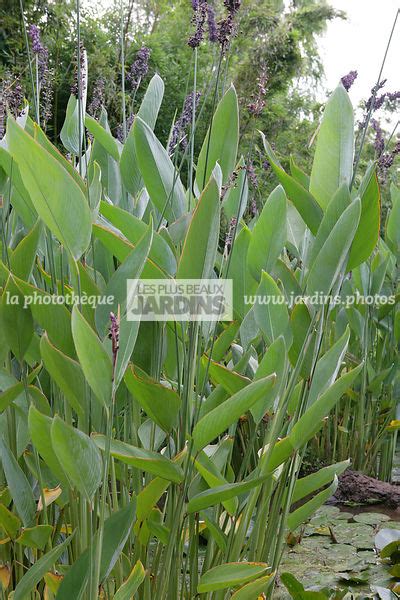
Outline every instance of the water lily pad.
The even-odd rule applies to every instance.
[[[390,517],[382,513],[365,512],[354,516],[354,521],[360,523],[371,525],[376,525],[382,522],[386,521],[390,521]]]

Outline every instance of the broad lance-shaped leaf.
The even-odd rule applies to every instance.
[[[136,247],[124,237],[118,235],[115,231],[100,223],[95,223],[93,226],[93,234],[110,253],[117,258],[120,262],[124,262],[128,256],[133,250]],[[166,273],[151,260],[148,258],[143,269],[142,279],[163,279],[167,277]]]
[[[53,420],[49,417],[43,414],[31,404],[28,415],[28,426],[32,442],[38,452],[48,467],[61,484],[62,487],[68,487],[68,481],[62,466],[53,448],[51,438],[51,428]]]
[[[32,302],[29,306],[35,321],[39,324],[42,329],[46,331],[52,343],[64,353],[71,357],[75,357],[75,350],[71,330],[71,314],[68,309],[64,304],[56,304],[51,302],[51,294],[41,289],[19,279],[14,278],[17,285],[22,294],[25,296],[38,298],[38,302]]]
[[[323,217],[314,240],[312,241],[310,249],[306,258],[307,268],[310,270],[323,246],[337,222],[340,218],[345,210],[351,203],[351,199],[348,184],[344,183],[337,190],[327,206]]]
[[[274,580],[274,574],[270,574],[263,577],[259,578],[252,582],[248,583],[239,589],[231,596],[231,600],[249,600],[253,598],[259,600],[259,598],[264,598],[263,594],[266,593],[270,586]]]
[[[219,235],[220,203],[218,185],[213,175],[200,197],[195,209],[186,235],[178,267],[177,274],[177,279],[192,279],[211,278],[212,273],[214,266]]]
[[[136,154],[133,127],[129,132],[123,148],[120,160],[120,169],[123,183],[130,194],[134,196],[138,193],[143,186],[143,182],[139,168]],[[137,115],[153,130],[155,125],[164,94],[164,85],[163,81],[159,75],[155,73],[149,84]]]
[[[198,593],[203,593],[238,586],[253,580],[265,574],[268,568],[267,563],[249,562],[233,562],[219,565],[209,570],[201,576],[198,587]]]
[[[2,294],[0,308],[0,325],[2,329],[5,342],[18,361],[22,361],[31,343],[34,332],[32,314],[29,306],[24,309],[24,298],[16,284],[11,273]],[[10,299],[13,297],[19,301],[15,303]]]
[[[335,475],[338,476],[346,470],[350,465],[351,460],[348,460],[333,464],[323,468],[316,472],[297,480],[296,482],[291,500],[292,504],[293,504],[331,482],[334,478]]]
[[[102,187],[109,198],[111,198],[115,204],[120,204],[122,197],[122,185],[120,172],[118,163],[104,148],[97,139],[94,139],[93,145],[90,154],[89,170],[91,170],[94,163],[97,163],[101,171],[101,179]],[[99,118],[99,124],[106,132],[110,133],[110,128],[108,122],[106,110],[102,107]],[[84,166],[87,160],[83,160]]]
[[[108,576],[114,567],[125,545],[135,519],[135,514],[136,500],[134,498],[123,508],[113,513],[105,520],[100,567],[100,581],[103,582]],[[66,574],[61,583],[57,595],[57,600],[84,600],[90,569],[90,560],[89,549],[86,549],[69,569]],[[92,540],[92,547],[96,545],[98,535],[96,534]]]
[[[144,567],[139,559],[135,565],[126,581],[125,581],[117,591],[114,597],[114,600],[130,600],[134,595],[139,587],[143,582],[145,578],[146,574]]]
[[[233,286],[233,302],[234,314],[239,316],[241,321],[250,308],[250,305],[245,302],[245,296],[250,296],[256,293],[258,282],[252,276],[247,266],[247,255],[251,237],[251,230],[246,226],[244,226],[237,235],[233,247],[231,251],[229,269],[226,277],[232,278]]]
[[[196,173],[196,184],[197,190],[201,192],[207,183],[216,164],[218,162],[222,170],[223,184],[226,183],[235,166],[236,162],[239,134],[239,115],[237,94],[232,84],[220,101],[218,105],[212,120],[211,133],[209,129],[206,135],[199,155]]]
[[[323,216],[323,212],[313,195],[294,178],[285,172],[280,164],[271,147],[267,141],[264,134],[260,132],[265,150],[272,169],[285,190],[287,197],[295,207],[305,223],[314,235],[317,233],[319,225]]]
[[[392,184],[390,188],[392,204],[392,207],[388,217],[386,228],[386,237],[388,241],[392,245],[396,252],[400,252],[400,189],[393,184]]]
[[[362,363],[343,375],[309,407],[305,413],[293,427],[289,435],[290,441],[294,448],[299,449],[322,427],[323,420],[329,413],[341,397],[349,388],[355,380],[363,367]]]
[[[347,349],[350,337],[350,331],[347,327],[344,333],[318,361],[314,372],[308,398],[308,405],[312,405],[319,395],[324,392],[332,385],[335,380],[344,358],[345,353]]]
[[[275,402],[278,397],[281,387],[285,381],[285,376],[287,369],[287,353],[285,341],[283,336],[279,336],[268,348],[261,361],[255,375],[255,380],[275,373],[277,377],[276,383],[269,392],[259,401],[251,407],[250,411],[256,423],[260,423],[269,408],[274,406]]]
[[[173,390],[147,377],[132,366],[127,371],[125,377],[125,382],[128,389],[132,395],[151,419],[165,431],[168,432],[176,425],[181,404],[181,400],[178,394]]]
[[[187,508],[188,513],[198,512],[207,508],[221,503],[223,504],[230,500],[251,490],[265,482],[265,477],[250,479],[236,483],[227,484],[213,487],[197,494],[190,499]]]
[[[4,440],[0,438],[0,456],[3,469],[12,498],[16,509],[25,527],[29,527],[35,523],[36,505],[31,487],[24,473]]]
[[[80,88],[82,96],[80,100],[72,93],[68,101],[66,114],[64,123],[60,133],[61,140],[65,148],[72,154],[78,156],[81,151],[84,132],[84,126],[83,122],[86,111],[86,107],[88,83],[88,71],[87,54],[85,49],[80,50],[81,70],[81,83]]]
[[[131,244],[136,245],[145,233],[147,229],[147,225],[143,220],[139,219],[127,211],[106,202],[101,202],[101,213],[116,227],[124,234]],[[154,231],[152,244],[149,253],[149,258],[162,269],[172,276],[176,273],[177,264],[175,256],[168,242],[158,233]]]
[[[151,129],[140,117],[136,117],[132,128],[134,137],[136,154],[141,174],[150,197],[159,212],[169,221],[174,221],[182,215],[185,211],[186,201],[184,189],[179,176],[167,152],[156,137]]]
[[[12,539],[16,537],[19,530],[21,526],[21,521],[17,515],[7,509],[7,507],[0,503],[0,525],[8,537],[12,538]]]
[[[110,317],[110,311],[117,315],[119,308],[122,316],[126,315],[127,305],[127,283],[129,279],[139,279],[142,273],[152,243],[153,235],[153,226],[151,221],[136,246],[110,278],[105,291],[105,296],[113,296],[113,304],[97,304],[95,315],[97,329],[102,337],[107,333]]]
[[[117,440],[112,440],[110,451],[112,456],[125,463],[144,471],[158,476],[164,479],[179,483],[183,480],[183,472],[181,468],[171,460],[156,452],[142,449]],[[104,435],[96,434],[92,436],[96,445],[104,452],[106,439]]]
[[[53,530],[53,526],[46,524],[48,525],[37,525],[34,527],[24,528],[21,534],[16,541],[22,545],[31,548],[39,549],[44,550],[47,543]]]
[[[56,546],[34,563],[22,577],[14,591],[13,600],[26,600],[32,591],[45,575],[53,566],[66,549],[73,537],[73,534],[60,544]]]
[[[340,83],[331,96],[326,106],[321,124],[319,129],[310,181],[310,192],[317,200],[322,208],[325,209],[338,188],[344,183],[350,184],[353,167],[354,141],[354,122],[353,109],[348,94]]]
[[[278,186],[270,195],[266,201],[259,217],[253,229],[247,255],[247,265],[254,278],[259,282],[262,270],[269,272],[273,269],[274,265],[284,246],[287,237],[286,224],[286,195],[282,186]]]
[[[51,428],[51,440],[54,451],[68,479],[73,487],[77,488],[80,493],[84,495],[89,502],[91,502],[96,491],[100,485],[102,474],[102,460],[98,449],[91,438],[79,430],[67,424],[55,415]]]
[[[21,279],[28,280],[32,271],[34,264],[37,250],[42,232],[43,230],[42,223],[39,219],[24,238],[20,241],[18,245],[12,253],[10,261],[12,273]]]
[[[84,412],[84,407],[83,403],[86,391],[85,386],[85,382],[82,370],[78,363],[60,351],[54,346],[50,342],[46,334],[41,337],[40,346],[41,355],[46,369],[52,378],[64,394],[71,406],[78,414],[82,416]]]
[[[310,500],[294,511],[290,513],[287,520],[287,524],[290,530],[293,531],[300,525],[309,519],[310,516],[334,494],[338,486],[338,480],[335,473],[333,483],[325,489],[317,494]]]
[[[308,275],[306,291],[311,298],[315,294],[319,294],[325,296],[329,295],[340,272],[343,267],[357,228],[359,221],[361,208],[360,199],[355,199],[347,208],[343,213],[335,225],[315,260],[313,265]]]
[[[112,365],[108,354],[95,333],[79,311],[75,304],[72,313],[72,333],[76,349],[81,366],[89,385],[98,399],[104,406],[108,406],[111,400],[112,378]]]
[[[218,407],[207,413],[195,426],[193,432],[193,438],[195,449],[200,450],[226,430],[230,425],[234,423],[271,389],[275,382],[276,378],[274,374],[253,382],[224,402]]]
[[[256,301],[254,305],[254,314],[256,323],[264,335],[266,340],[270,344],[280,336],[282,335],[285,339],[287,346],[290,347],[292,340],[292,336],[289,324],[289,315],[285,297],[271,276],[267,272],[262,273],[261,281],[256,294]]]
[[[119,150],[117,141],[113,137],[110,132],[105,129],[101,124],[92,117],[86,114],[85,121],[85,127],[91,132],[94,137],[100,144],[106,152],[110,154],[115,161],[119,161]]]
[[[362,263],[367,260],[373,251],[379,239],[380,221],[380,191],[375,164],[371,164],[362,181],[357,194],[360,198],[361,202],[361,211],[359,224],[353,240],[348,261],[347,270],[351,270]]]
[[[10,152],[18,164],[22,180],[27,190],[38,214],[51,231],[70,253],[74,259],[78,259],[85,251],[90,243],[91,229],[91,216],[87,201],[82,191],[72,177],[62,166],[59,161],[50,154],[16,123],[13,118],[9,116],[7,128],[7,136],[9,143]]]

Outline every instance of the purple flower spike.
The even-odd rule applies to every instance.
[[[151,50],[147,47],[143,46],[136,54],[135,60],[132,64],[129,72],[127,76],[127,79],[135,90],[139,87],[141,80],[147,75],[149,66],[148,65],[149,59],[151,54]]]
[[[175,122],[168,148],[169,153],[172,154],[177,146],[180,144],[185,148],[187,144],[186,136],[185,133],[188,126],[192,123],[193,113],[193,92],[191,92],[186,97],[181,115],[177,121]],[[197,91],[194,103],[196,111],[201,94]]]
[[[346,75],[341,78],[342,85],[343,85],[347,92],[348,91],[349,91],[352,86],[358,75],[358,73],[356,70],[352,70]]]
[[[207,19],[208,33],[209,41],[213,43],[217,42],[218,40],[218,31],[215,18],[215,14],[214,7],[210,4],[208,4],[207,9]]]

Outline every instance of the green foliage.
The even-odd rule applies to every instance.
[[[241,142],[251,157],[261,141],[273,169],[261,187],[263,209],[249,218],[248,163],[238,156],[241,88],[224,84],[224,70],[249,74],[250,40],[238,38],[230,56],[220,54],[221,69],[211,70],[210,47],[198,52],[197,80],[211,76],[213,115],[206,100],[185,149],[171,152],[166,142],[172,121],[163,111],[175,112],[169,85],[181,68],[179,60],[170,67],[165,94],[161,77],[153,77],[125,143],[117,140],[104,108],[96,118],[81,115],[76,100],[67,114],[61,138],[65,150],[74,154],[68,162],[32,120],[10,117],[1,158],[2,193],[1,332],[0,408],[2,483],[0,522],[5,561],[15,564],[11,585],[16,599],[43,592],[44,597],[97,599],[100,591],[112,598],[191,598],[205,594],[211,600],[248,598],[273,591],[286,540],[333,494],[351,456],[358,468],[387,474],[399,423],[394,419],[398,392],[398,354],[393,341],[398,334],[398,193],[395,187],[385,238],[379,237],[379,185],[372,165],[359,184],[353,172],[353,113],[347,93],[341,85],[330,96],[316,142],[312,171],[272,151],[267,127],[259,141],[256,127],[263,127],[263,117],[244,124]],[[128,317],[127,280],[155,278],[168,282],[175,274],[179,278],[233,278],[234,322],[131,322]],[[283,74],[302,64],[299,47],[303,38],[312,52],[312,33],[332,14],[327,7],[304,1],[282,16],[282,2],[262,3],[243,13],[243,29],[250,27],[259,43],[269,31],[266,51],[278,71],[271,74],[270,90],[287,90]],[[141,5],[143,37],[152,23],[153,62],[165,46],[169,26],[180,34],[181,58],[192,52],[181,41],[188,26],[190,5],[149,2]],[[331,451],[332,464],[300,479],[302,459],[309,447]],[[357,294],[392,294],[395,303],[379,306],[344,302]],[[286,585],[303,597],[304,590],[288,576]],[[105,32],[118,33],[115,13]],[[90,144],[83,120],[94,139],[89,154],[82,153]],[[104,300],[96,306],[85,299],[95,296]],[[226,215],[231,217],[224,240]],[[262,192],[279,183],[269,195]]]

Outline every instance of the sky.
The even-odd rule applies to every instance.
[[[328,24],[327,31],[320,39],[319,45],[326,76],[325,84],[328,89],[334,88],[341,76],[352,70],[357,70],[359,75],[350,92],[353,104],[357,105],[360,100],[369,97],[371,88],[375,83],[377,78],[397,9],[400,8],[400,0],[329,0],[330,5],[347,13],[347,20],[337,19]],[[400,16],[399,16],[382,76],[388,80],[386,87],[387,91],[400,90]]]

